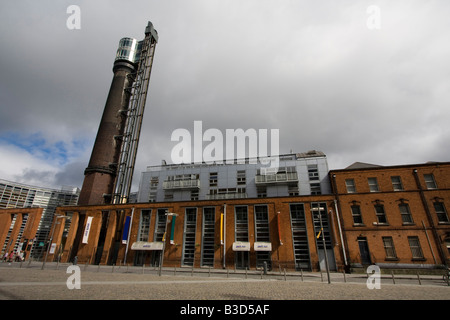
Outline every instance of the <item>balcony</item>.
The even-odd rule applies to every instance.
[[[163,189],[166,190],[171,190],[190,189],[199,189],[200,187],[200,180],[198,179],[191,180],[193,179],[189,180],[185,180],[165,181],[163,183]]]
[[[283,184],[291,182],[297,182],[298,180],[298,176],[297,172],[293,172],[289,173],[280,173],[269,175],[256,175],[255,177],[255,181],[256,185],[280,184]]]
[[[207,200],[215,200],[230,199],[247,198],[247,193],[224,193],[220,194],[207,194],[206,197]]]

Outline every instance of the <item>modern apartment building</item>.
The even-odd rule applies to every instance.
[[[279,168],[276,174],[264,174],[265,165],[260,161],[253,159],[234,160],[233,163],[213,164],[200,163],[173,165],[164,163],[159,166],[148,166],[146,172],[142,172],[137,202],[156,202],[202,200],[210,200],[252,198],[280,197],[306,195],[318,195],[331,193],[328,175],[328,166],[325,153],[316,150],[307,152],[279,155]]]
[[[33,244],[31,248],[31,256],[34,258],[41,258],[44,251],[45,246],[48,239],[56,208],[60,206],[75,205],[77,204],[79,189],[70,187],[64,187],[59,190],[55,189],[32,186],[20,183],[8,181],[0,179],[0,209],[23,208],[43,208],[42,215],[38,227],[35,239],[27,239],[33,240]],[[17,216],[14,215],[11,223],[10,230],[14,227]],[[8,245],[8,244],[4,243],[2,246],[2,253]],[[28,221],[24,218],[21,223],[25,225]],[[66,219],[66,224],[70,223],[69,219]],[[16,247],[19,243],[18,241],[15,245]]]

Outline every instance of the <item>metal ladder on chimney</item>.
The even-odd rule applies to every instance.
[[[149,31],[146,35],[143,41],[140,56],[136,73],[134,74],[135,80],[131,88],[131,94],[127,116],[117,172],[112,199],[112,204],[128,203],[129,199],[137,152],[144,111],[145,107],[151,71],[157,39]]]

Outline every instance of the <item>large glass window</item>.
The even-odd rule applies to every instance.
[[[142,210],[141,211],[140,222],[138,236],[138,241],[148,241],[150,228],[151,214],[151,209],[144,209]]]
[[[247,242],[249,241],[248,230],[248,210],[247,206],[235,206],[235,241]],[[249,267],[249,251],[235,251],[235,264],[237,269],[244,269]]]
[[[214,262],[215,230],[215,207],[208,207],[203,209],[203,215],[202,238],[202,251],[201,266],[209,266],[214,267]]]
[[[194,262],[195,254],[195,238],[196,234],[197,212],[197,208],[186,208],[185,215],[184,238],[182,265],[193,266]]]
[[[304,204],[290,204],[290,211],[291,225],[292,235],[294,250],[294,256],[295,266],[296,270],[311,270],[310,257],[308,241],[304,208]]]
[[[255,241],[260,242],[270,242],[269,224],[268,209],[267,205],[257,205],[254,207],[255,213],[254,211],[255,221]],[[271,269],[271,251],[256,251],[256,265],[258,268],[263,267],[265,261],[269,269]]]

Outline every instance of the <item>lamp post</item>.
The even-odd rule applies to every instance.
[[[320,229],[322,240],[326,268],[328,282],[330,285],[330,278],[329,265],[328,261],[326,245],[324,233],[323,229],[323,225],[321,215],[321,211],[325,211],[321,208],[319,203],[317,208],[311,208],[311,211],[317,211],[319,216]],[[319,263],[319,267],[320,269],[320,265]]]
[[[42,270],[43,270],[48,256],[51,245],[53,238],[56,227],[57,221],[57,219],[61,218],[62,219],[67,218],[67,216],[57,215],[55,215],[55,220],[53,226],[52,231],[47,248],[46,252],[41,269]]]
[[[163,260],[164,258],[165,249],[166,237],[168,220],[168,216],[174,216],[175,218],[179,214],[168,212],[165,213],[166,217],[165,230],[162,241],[163,243],[163,247],[160,259],[159,274],[159,276],[161,276]]]

